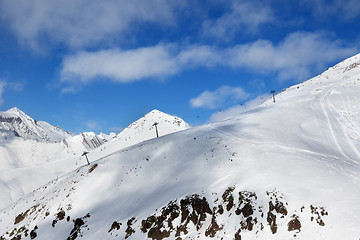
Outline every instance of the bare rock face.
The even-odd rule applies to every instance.
[[[125,230],[126,234],[125,239],[126,239],[132,235],[132,234],[136,232],[135,231],[132,227],[134,220],[135,222],[135,217],[132,218],[127,221],[127,229]]]
[[[147,235],[149,238],[158,240],[159,239],[169,238],[171,232],[176,232],[175,236],[179,236],[188,233],[188,225],[192,225],[196,227],[197,230],[202,229],[203,223],[212,212],[208,203],[204,197],[202,198],[197,195],[193,195],[181,200],[179,204],[174,202],[170,202],[166,207],[162,208],[160,215],[151,215],[146,220],[142,220],[141,227],[141,231],[148,234]],[[173,225],[173,221],[178,218],[181,218],[180,223],[177,227]]]
[[[319,207],[311,205],[310,207],[311,209],[311,215],[312,213],[311,221],[315,221],[314,220],[321,226],[325,226],[325,224],[322,218],[323,217],[328,215],[328,213],[325,209],[324,207]]]
[[[238,240],[242,240],[244,233],[252,232],[255,236],[262,231],[266,231],[272,234],[277,234],[281,229],[281,232],[287,231],[295,237],[301,233],[303,225],[300,219],[304,222],[304,217],[300,218],[302,214],[311,215],[311,219],[307,219],[308,222],[312,222],[319,227],[325,226],[325,221],[328,213],[324,207],[311,205],[307,207],[304,206],[297,210],[290,211],[291,208],[286,201],[284,196],[277,191],[269,191],[263,194],[267,198],[259,200],[258,195],[254,192],[244,190],[237,192],[235,187],[229,187],[221,194],[213,193],[213,196],[221,196],[211,201],[204,196],[198,194],[194,194],[170,202],[159,210],[144,219],[140,220],[135,216],[123,222],[113,219],[109,219],[112,223],[108,231],[109,236],[118,237],[125,239],[136,239],[134,235],[138,236],[144,234],[145,238],[156,240],[169,239],[174,239],[178,240],[189,239],[188,235],[195,232],[198,233],[197,238],[203,239],[208,238],[224,238],[226,225],[230,223],[237,223],[234,227],[233,239]],[[90,214],[80,217],[71,217],[68,212],[70,208],[65,209],[60,208],[54,213],[49,213],[45,206],[35,205],[33,207],[17,215],[14,221],[14,228],[10,231],[0,237],[1,240],[18,239],[29,236],[29,231],[31,240],[40,237],[37,227],[31,230],[28,224],[20,227],[18,225],[27,221],[25,219],[31,219],[35,217],[42,216],[46,217],[53,216],[52,228],[57,228],[57,221],[63,221],[62,224],[68,224],[72,225],[72,229],[66,240],[74,240],[84,235],[85,231],[91,227],[87,222],[90,217]],[[69,219],[73,219],[72,223]]]
[[[298,214],[292,214],[289,221],[284,224],[279,225],[279,220],[284,223],[285,217],[289,215],[288,205],[283,196],[277,191],[269,191],[265,194],[269,197],[267,204],[262,204],[255,192],[245,191],[235,192],[235,187],[230,187],[221,194],[221,200],[217,199],[210,203],[206,198],[196,194],[188,196],[182,199],[169,202],[169,204],[157,212],[142,220],[139,227],[140,231],[148,238],[153,240],[172,239],[180,240],[186,239],[189,232],[195,230],[204,234],[202,238],[220,238],[225,225],[224,216],[230,219],[235,218],[238,222],[237,228],[232,239],[241,240],[243,232],[253,232],[257,234],[261,231],[269,231],[275,235],[280,229],[293,232],[295,237],[301,232],[302,225]],[[317,207],[311,206],[306,209],[311,211],[314,216],[325,216],[328,214],[323,207]],[[127,220],[128,228],[126,231],[126,238],[130,238],[132,234],[136,231],[136,227],[132,226],[135,218]],[[114,222],[110,229],[115,232],[120,229],[118,223]],[[306,207],[302,207],[299,212],[304,213]],[[317,219],[317,223],[322,222]]]
[[[88,214],[83,217],[79,218],[75,218],[77,219],[73,220],[74,226],[70,233],[69,238],[68,236],[67,240],[74,240],[78,237],[80,237],[82,236],[81,229],[84,225],[85,227],[86,219],[90,217],[90,214]]]
[[[279,214],[280,218],[284,218],[288,213],[288,212],[285,206],[287,203],[284,204],[281,200],[280,196],[279,196],[278,192],[267,192],[267,194],[270,198],[269,205],[269,210],[267,214],[267,220],[268,224],[270,227],[273,234],[275,234],[277,231],[278,226],[277,225],[276,219]]]
[[[301,229],[301,222],[299,220],[298,216],[294,214],[288,224],[288,231],[293,231],[297,230],[299,233]]]

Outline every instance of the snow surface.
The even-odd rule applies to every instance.
[[[81,156],[84,151],[91,151],[88,155],[90,161],[100,158],[113,152],[128,146],[156,137],[155,132],[151,125],[155,121],[159,122],[159,129],[161,134],[166,134],[185,129],[189,127],[184,121],[179,118],[154,110],[148,114],[132,124],[117,136],[113,133],[108,135],[102,133],[98,135],[92,132],[84,132],[78,135],[72,136],[57,142],[49,142],[26,139],[19,137],[3,137],[0,143],[0,190],[1,194],[0,203],[0,210],[39,187],[56,178],[86,163],[86,160]],[[13,116],[12,112],[21,112],[22,115],[28,116],[17,109],[11,109],[4,113]],[[107,141],[109,147],[101,146]],[[32,118],[28,117],[28,122],[33,122]],[[51,129],[52,125],[46,124],[47,128]],[[126,135],[131,133],[131,137]]]
[[[164,214],[163,210],[170,202],[181,204],[186,197],[196,194],[207,201],[213,211],[226,203],[224,192],[228,189],[233,189],[234,194],[240,192],[256,193],[256,197],[249,198],[254,212],[250,221],[257,220],[253,227],[239,225],[241,218],[230,205],[226,205],[225,213],[216,215],[216,220],[220,227],[214,237],[218,239],[233,239],[237,231],[241,231],[242,239],[339,239],[356,240],[360,238],[360,169],[359,165],[360,103],[360,54],[342,62],[316,77],[288,89],[277,95],[275,104],[271,99],[261,105],[232,119],[193,128],[146,141],[123,149],[112,142],[119,141],[120,136],[102,145],[103,151],[96,149],[92,156],[97,160],[90,166],[83,166],[46,184],[0,212],[0,235],[5,239],[25,234],[21,227],[35,231],[38,239],[64,239],[69,236],[74,226],[73,220],[82,218],[86,225],[78,231],[80,239],[148,239],[149,232],[144,233],[140,230],[143,221],[150,216]],[[181,232],[180,239],[207,239],[206,232],[215,216],[205,213],[203,226],[187,225],[187,234]],[[269,225],[269,212],[276,214],[277,229],[275,233]],[[289,224],[295,217],[302,223],[299,230],[290,230]],[[271,209],[271,203],[286,206],[286,215]],[[171,223],[178,227],[184,223],[179,216]],[[110,230],[114,221],[121,223],[120,229]],[[59,220],[59,214],[62,210],[69,220]],[[177,239],[176,232],[172,230],[168,239]],[[242,204],[240,198],[234,197],[235,204]],[[171,229],[165,221],[162,230]],[[135,232],[129,235],[129,222]]]

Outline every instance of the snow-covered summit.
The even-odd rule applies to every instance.
[[[358,54],[353,56],[349,58],[344,60],[341,62],[330,68],[328,69],[334,69],[332,70],[339,69],[343,69],[344,71],[348,71],[355,68],[360,66],[360,53]]]
[[[166,135],[166,134],[181,130],[184,130],[190,127],[185,121],[178,117],[167,114],[158,110],[155,109],[145,115],[141,118],[131,124],[120,133],[119,132],[118,136],[123,135],[123,133],[133,130],[137,130],[137,131],[141,129],[144,130],[148,129],[155,133],[154,127],[154,123],[155,123],[159,124],[157,125],[159,130],[159,135]],[[156,134],[154,135],[152,136],[156,136]]]
[[[330,68],[320,75],[312,79],[317,79],[322,78],[323,81],[332,82],[340,82],[355,76],[355,75],[359,75],[360,71],[360,54],[358,54],[354,56],[344,60],[341,62]]]
[[[12,108],[7,110],[5,113],[12,114],[22,115],[26,115],[26,114],[16,107],[14,107]]]
[[[5,131],[12,132],[16,136],[18,136],[26,140],[34,140],[48,142],[57,142],[74,135],[73,133],[64,130],[59,127],[55,127],[45,122],[41,121],[37,121],[33,119],[19,109],[15,107],[4,112],[0,112],[0,130]]]
[[[160,137],[172,133],[190,128],[190,125],[180,118],[176,116],[169,115],[158,110],[154,109],[136,121],[132,123],[117,135],[117,138],[126,143],[126,146],[130,146],[143,141],[151,139],[157,137],[157,133]]]

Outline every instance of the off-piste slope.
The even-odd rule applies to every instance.
[[[55,178],[75,169],[86,161],[80,157],[83,151],[88,151],[97,148],[103,144],[108,140],[103,136],[97,135],[91,132],[82,133],[68,138],[58,142],[48,142],[30,139],[26,139],[13,135],[10,139],[7,131],[6,138],[0,139],[0,190],[1,194],[0,201],[0,209],[1,209],[28,193]]]
[[[0,112],[0,190],[1,194],[0,203],[0,210],[16,200],[47,182],[72,170],[79,166],[80,158],[80,154],[85,150],[94,149],[110,139],[110,136],[98,135],[91,133],[83,133],[76,135],[70,132],[64,130],[59,127],[55,127],[45,122],[35,120],[17,108],[13,108],[4,112]]]
[[[358,116],[360,81],[360,55],[346,60],[313,79],[292,87],[277,95],[275,104],[271,99],[260,106],[233,119],[194,128],[147,141],[121,150],[57,179],[42,187],[0,212],[0,235],[4,239],[21,238],[44,239],[253,239],[358,239],[360,235],[359,219],[360,213],[360,182],[358,130],[360,124]]]
[[[19,134],[11,136],[11,130],[2,129],[7,132],[0,142],[0,190],[1,194],[0,201],[0,209],[5,207],[51,180],[63,175],[66,173],[75,169],[86,162],[85,158],[81,156],[84,151],[89,151],[88,155],[90,162],[103,157],[130,145],[137,143],[156,137],[155,129],[152,123],[159,122],[158,126],[159,134],[163,135],[188,128],[190,126],[179,118],[154,110],[138,120],[122,131],[118,136],[101,134],[97,135],[92,132],[84,132],[80,134],[72,136],[57,142],[53,139],[51,143],[40,139],[27,139]],[[4,121],[7,125],[7,129],[24,129],[17,127],[18,123],[28,122],[41,129],[38,122],[32,119],[24,113],[15,108],[2,113],[8,118]],[[24,116],[21,121],[14,116],[13,112]]]

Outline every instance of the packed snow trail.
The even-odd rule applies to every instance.
[[[334,144],[341,154],[345,157],[349,159],[360,159],[360,153],[349,138],[339,121],[339,116],[337,108],[330,102],[329,96],[335,91],[337,87],[345,85],[341,82],[333,85],[328,88],[325,93],[320,96],[319,103],[321,107],[322,113],[324,116],[328,125],[329,130],[331,134],[331,138]],[[354,162],[358,164],[358,161],[353,160]],[[337,139],[341,139],[340,141]]]
[[[350,157],[353,159],[360,159],[360,153],[349,136],[346,132],[344,128],[344,126],[349,126],[347,125],[355,126],[355,128],[352,128],[352,133],[358,136],[359,136],[360,131],[359,125],[355,124],[355,122],[350,118],[343,118],[340,113],[339,111],[339,107],[336,107],[329,98],[329,96],[334,92],[332,91],[337,89],[333,88],[327,95],[326,98],[326,102],[328,109],[331,109],[330,113],[331,113],[333,117],[337,120],[337,127],[341,129],[341,132],[343,137],[346,141],[346,142],[349,146],[353,152],[355,156]],[[353,162],[355,162],[359,164],[358,160]]]

